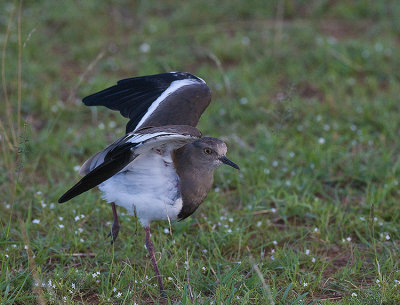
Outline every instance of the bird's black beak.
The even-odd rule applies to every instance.
[[[225,164],[231,166],[236,169],[239,170],[240,170],[239,166],[230,160],[225,156],[222,157],[218,159],[220,160],[220,161]]]

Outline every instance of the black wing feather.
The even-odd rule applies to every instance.
[[[172,73],[165,73],[147,76],[124,79],[119,81],[116,85],[84,98],[83,103],[88,106],[104,106],[110,109],[119,111],[125,117],[129,118],[130,120],[126,128],[126,133],[133,131],[151,105],[170,85],[173,81],[187,79],[193,79],[203,83],[199,78],[189,73],[179,72],[174,72]],[[187,124],[187,122],[175,122],[173,121],[168,124]],[[204,108],[209,104],[207,103]]]
[[[121,170],[132,161],[135,157],[132,153],[131,148],[137,145],[137,143],[125,143],[118,146],[111,150],[106,156],[103,163],[95,168],[85,176],[76,184],[69,190],[65,194],[61,196],[58,202],[61,203],[65,202],[97,186],[103,182],[110,178]]]

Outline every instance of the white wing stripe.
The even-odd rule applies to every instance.
[[[166,135],[174,135],[174,133],[166,132],[157,132],[159,133],[143,134],[133,134],[131,138],[126,141],[126,143],[138,143],[143,142],[150,139],[155,138],[159,136]]]
[[[134,131],[138,129],[148,118],[167,97],[174,92],[179,89],[185,86],[197,83],[199,83],[199,81],[195,79],[184,79],[182,80],[178,80],[171,82],[170,86],[153,102],[145,114],[139,122],[136,127]]]

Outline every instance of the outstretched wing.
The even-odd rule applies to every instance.
[[[59,204],[65,202],[89,190],[110,178],[122,170],[139,155],[147,152],[154,148],[168,144],[171,151],[180,147],[201,137],[201,133],[196,128],[189,126],[177,126],[171,125],[167,126],[150,128],[144,128],[134,133],[129,133],[112,144],[102,151],[96,154],[84,163],[80,171],[81,174],[86,175],[82,179],[63,195],[58,200]]]
[[[195,127],[198,122],[200,117],[211,101],[211,92],[209,88],[203,80],[189,73],[181,72],[166,73],[120,80],[116,85],[84,98],[83,103],[88,106],[97,106],[101,105],[113,110],[119,110],[122,115],[130,119],[126,127],[126,133],[132,132],[144,127],[172,125],[187,125]]]

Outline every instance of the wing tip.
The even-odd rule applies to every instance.
[[[70,200],[71,199],[73,198],[71,197],[72,198],[67,198],[70,196],[67,196],[67,193],[69,192],[67,192],[58,199],[58,203],[63,203]]]

